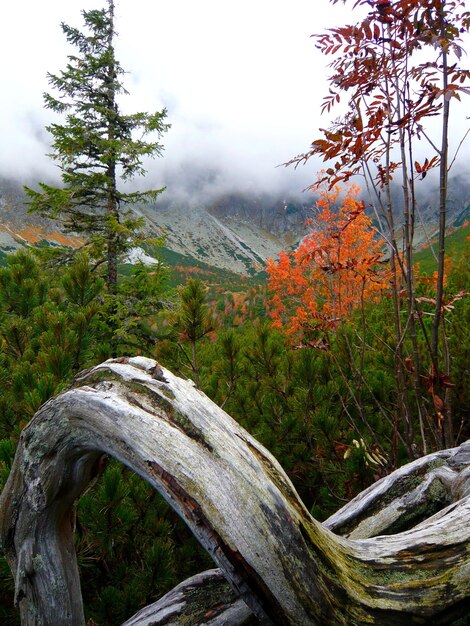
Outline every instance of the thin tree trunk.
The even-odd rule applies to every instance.
[[[108,37],[108,47],[107,51],[110,56],[107,68],[107,122],[108,126],[107,133],[108,144],[111,147],[107,156],[108,161],[107,174],[107,212],[109,221],[107,225],[107,282],[108,292],[112,295],[116,295],[117,289],[118,234],[116,230],[116,225],[119,221],[119,210],[117,196],[116,157],[116,151],[113,145],[116,128],[116,74],[114,58],[114,0],[108,0],[108,7],[110,22]]]
[[[394,356],[395,376],[397,396],[397,407],[403,427],[407,450],[410,459],[416,458],[413,430],[411,419],[411,415],[406,386],[404,367],[403,342],[403,334],[402,325],[400,317],[400,286],[398,282],[400,274],[398,270],[399,261],[398,260],[399,254],[394,229],[393,211],[391,202],[389,185],[387,185],[387,210],[388,214],[387,219],[390,230],[390,239],[392,243],[390,248],[391,286],[395,326],[395,332],[396,344]]]
[[[439,216],[438,257],[438,265],[435,308],[431,342],[432,348],[433,375],[436,379],[436,393],[440,396],[444,395],[444,414],[437,417],[441,427],[443,447],[452,445],[453,437],[450,404],[450,393],[443,390],[440,379],[440,368],[441,356],[439,352],[439,341],[443,312],[442,308],[444,291],[445,265],[445,247],[447,204],[448,172],[448,136],[450,105],[447,91],[448,85],[448,56],[444,47],[441,54],[443,78],[442,87],[444,95],[443,100],[442,131],[440,157],[440,193]],[[444,7],[441,3],[440,11],[441,15],[441,37],[445,39]]]
[[[407,450],[410,459],[416,458],[417,454],[415,449],[413,427],[406,383],[404,367],[403,342],[404,338],[400,309],[400,286],[401,280],[404,275],[403,268],[403,262],[400,257],[396,235],[390,184],[391,178],[391,134],[387,133],[385,157],[386,165],[385,169],[386,173],[385,187],[386,197],[386,219],[389,231],[389,246],[391,275],[391,287],[393,302],[396,344],[394,357],[395,367],[395,376],[397,396],[397,407],[403,427]],[[393,127],[393,118],[391,94],[392,89],[388,79],[386,78],[386,91],[388,99],[388,118],[389,130]],[[384,26],[384,39],[384,46],[386,41],[391,41],[389,27]],[[389,52],[393,58],[393,49]]]

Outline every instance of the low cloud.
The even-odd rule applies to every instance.
[[[332,7],[329,0],[298,0],[294,6],[269,0],[228,0],[222,3],[218,0],[182,0],[171,3],[145,2],[134,4],[118,0],[116,53],[127,73],[125,79],[129,94],[122,100],[125,111],[168,109],[168,121],[173,127],[162,139],[165,149],[162,158],[147,163],[147,178],[133,182],[138,188],[167,186],[166,197],[201,201],[225,192],[299,194],[316,179],[317,172],[324,164],[313,159],[303,166],[284,168],[282,164],[308,149],[310,142],[320,135],[319,127],[328,127],[330,121],[320,117],[322,98],[328,92],[326,60],[315,48],[310,34],[359,19],[340,3]],[[82,28],[81,10],[100,7],[100,0],[49,0],[46,12],[40,3],[27,0],[28,20],[24,20],[24,3],[6,3],[2,10],[3,24],[21,24],[21,28],[6,28],[0,44],[3,88],[0,104],[0,175],[27,182],[60,180],[58,168],[48,157],[50,138],[44,129],[47,124],[61,119],[43,108],[42,93],[49,90],[47,72],[56,73],[66,66],[67,55],[75,52],[66,42],[60,27],[61,21]],[[463,135],[453,131],[454,138]]]
[[[162,140],[165,145],[163,158],[148,162],[148,179],[135,182],[140,186],[166,185],[173,196],[215,195],[223,191],[274,191],[292,189],[299,193],[313,180],[313,167],[296,170],[277,167],[308,146],[308,140],[319,109],[320,91],[313,44],[309,37],[318,24],[318,8],[309,0],[300,0],[295,11],[282,3],[274,4],[268,0],[231,2],[182,0],[177,3],[161,4],[146,2],[138,8],[122,1],[116,3],[118,36],[116,40],[117,55],[127,73],[125,79],[130,95],[123,100],[125,111],[168,109],[168,121],[173,127]],[[43,127],[59,118],[43,108],[42,92],[49,91],[47,72],[56,73],[66,66],[67,55],[76,52],[66,42],[60,27],[61,21],[82,28],[81,10],[101,6],[96,0],[70,1],[50,0],[47,13],[38,3],[27,1],[29,16],[26,24],[23,19],[24,6],[10,2],[2,9],[4,24],[23,24],[21,29],[7,29],[0,45],[3,62],[3,97],[0,103],[0,175],[23,181],[59,180],[58,168],[47,156],[50,139]]]

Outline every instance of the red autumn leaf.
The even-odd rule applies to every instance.
[[[415,369],[413,365],[412,360],[410,357],[406,357],[404,360],[404,364],[407,371],[410,372],[414,372],[415,370]]]
[[[435,394],[433,394],[433,402],[435,409],[437,413],[442,413],[442,412],[444,408],[444,403],[442,399],[438,396]]]

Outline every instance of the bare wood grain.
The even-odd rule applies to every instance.
[[[322,525],[311,517],[275,458],[189,381],[178,378],[163,367],[155,378],[156,362],[138,357],[111,360],[79,376],[72,387],[44,405],[23,432],[10,476],[0,499],[0,538],[15,579],[23,626],[84,626],[78,570],[73,545],[73,505],[93,477],[100,455],[109,453],[139,474],[157,489],[186,522],[235,590],[263,624],[298,625],[410,624],[415,623],[448,624],[469,612],[470,584],[469,540],[470,497],[469,492],[470,443],[423,458],[380,481]]]

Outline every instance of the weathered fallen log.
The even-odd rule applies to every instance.
[[[89,483],[102,452],[112,455],[154,485],[186,522],[239,595],[263,624],[295,625],[416,624],[448,624],[470,613],[469,507],[470,442],[452,450],[442,451],[414,462],[371,487],[322,525],[309,515],[279,464],[263,447],[189,381],[183,381],[147,358],[113,359],[81,375],[72,387],[44,405],[23,432],[10,476],[0,499],[0,538],[13,572],[23,625],[75,626],[84,624],[78,571],[73,544],[73,504]],[[237,619],[213,624],[236,624],[246,618],[246,612]]]
[[[161,624],[167,626],[179,626],[183,624],[203,624],[207,626],[248,626],[252,624],[259,624],[248,607],[235,591],[231,588],[220,569],[213,569],[194,576],[181,583],[157,602],[144,608],[121,626],[157,626]]]

